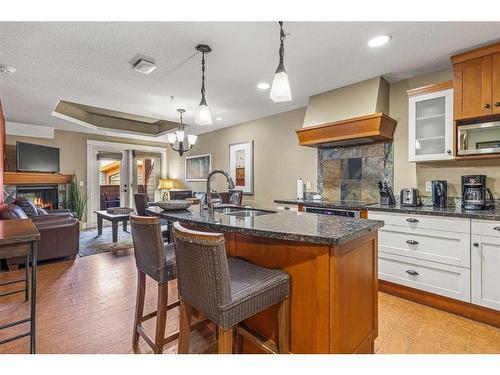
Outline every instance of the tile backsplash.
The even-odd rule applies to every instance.
[[[333,200],[350,200],[379,202],[379,196],[377,184],[378,180],[385,180],[393,187],[393,151],[392,142],[338,148],[318,148],[318,193],[322,195],[324,199]]]

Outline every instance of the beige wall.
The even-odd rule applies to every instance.
[[[254,196],[244,196],[244,203],[264,207],[274,207],[273,199],[284,198],[293,198],[296,194],[296,180],[300,177],[312,183],[312,191],[316,191],[316,178],[317,152],[315,148],[303,147],[299,146],[295,130],[302,127],[305,111],[305,107],[297,110],[291,111],[205,134],[199,136],[196,147],[185,155],[190,156],[208,153],[212,154],[212,169],[229,170],[229,144],[233,143],[254,140]],[[170,151],[168,155],[169,165],[169,176],[179,181],[178,187],[188,187],[196,191],[206,191],[206,186],[204,182],[192,182],[188,183],[184,181],[184,157],[180,158],[177,153]],[[227,184],[223,176],[217,176],[215,188],[220,191],[227,190]]]
[[[17,141],[37,144],[51,146],[60,148],[61,173],[71,174],[76,173],[79,181],[83,181],[86,189],[87,169],[87,140],[95,140],[122,143],[148,145],[162,147],[166,147],[166,144],[146,141],[142,141],[126,138],[122,138],[64,131],[55,130],[53,139],[49,139],[19,136],[7,136],[6,145],[14,145]],[[8,152],[8,156],[13,154]]]
[[[488,176],[487,184],[496,197],[500,197],[500,164],[499,159],[467,161],[454,161],[454,160],[438,162],[413,163],[408,161],[408,98],[405,90],[453,79],[452,69],[450,68],[395,83],[390,86],[390,94],[389,115],[398,121],[394,137],[394,163],[395,191],[399,192],[402,187],[417,187],[423,196],[429,196],[431,192],[425,192],[425,182],[437,179],[443,179],[448,181],[448,196],[460,197],[461,184],[460,177],[467,174],[484,174]]]

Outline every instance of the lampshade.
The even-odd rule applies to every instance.
[[[158,189],[160,190],[164,190],[173,189],[174,187],[174,181],[175,180],[171,179],[160,178],[159,181]]]
[[[197,140],[197,135],[189,135],[187,136],[188,140],[188,144],[191,145],[195,145],[195,144]]]
[[[195,117],[195,122],[200,125],[212,125],[212,120],[210,111],[208,105],[202,101],[199,106]]]
[[[170,144],[174,144],[176,141],[176,137],[177,139],[176,133],[167,133],[167,137],[168,141]]]
[[[279,102],[292,101],[291,92],[288,75],[283,69],[282,71],[276,72],[271,89],[270,94],[270,98],[275,102]]]
[[[184,138],[184,130],[180,130],[180,129],[176,131],[176,135],[178,143],[179,142],[183,142]]]

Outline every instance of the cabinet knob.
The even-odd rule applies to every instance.
[[[483,108],[490,108],[490,104],[487,103],[483,105]]]
[[[498,102],[495,102],[495,106],[499,107],[500,105],[500,101],[496,101]]]
[[[286,206],[285,205],[284,210],[290,210],[290,207]]]
[[[413,270],[407,270],[406,272],[410,275],[414,276],[418,276],[419,274],[419,273]]]
[[[499,231],[500,231],[500,226],[497,226],[493,228],[494,230]]]
[[[474,248],[475,247],[479,247],[479,245],[476,241],[475,243],[473,243]]]
[[[453,152],[450,150],[445,151],[449,154],[451,154]]]

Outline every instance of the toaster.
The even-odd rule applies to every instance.
[[[421,198],[418,189],[414,188],[405,188],[401,190],[400,195],[400,202],[401,206],[412,207],[422,206],[421,205]]]

